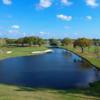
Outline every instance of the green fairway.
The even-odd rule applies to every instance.
[[[32,55],[32,52],[37,51],[42,51],[48,49],[46,47],[42,46],[40,47],[11,47],[7,48],[7,47],[0,48],[1,51],[2,49],[2,53],[0,53],[0,59],[3,59],[11,57],[24,56]],[[8,54],[6,52],[8,51],[12,51],[12,53]]]

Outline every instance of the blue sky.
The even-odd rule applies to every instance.
[[[62,38],[66,37],[73,38],[85,37],[92,38],[100,38],[100,0],[0,0],[0,37],[19,38],[19,37],[28,36],[39,36],[45,38]]]

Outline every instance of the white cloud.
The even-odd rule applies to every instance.
[[[46,32],[42,32],[42,31],[38,33],[41,35],[48,35],[50,33]]]
[[[14,29],[19,29],[21,27],[18,25],[12,25],[11,28]]]
[[[61,0],[61,3],[67,6],[73,5],[71,4],[73,3],[68,0]]]
[[[17,34],[19,33],[19,30],[15,30],[11,29],[12,30],[8,30],[8,34],[14,34],[12,33]]]
[[[38,8],[47,8],[51,6],[52,4],[51,0],[40,0],[40,3],[38,4]]]
[[[12,0],[2,0],[3,4],[7,5],[11,5],[12,4]]]
[[[11,34],[13,33],[17,33],[15,34],[19,33],[20,29],[19,31],[20,27],[19,25],[12,25],[10,30],[7,32]]]
[[[89,20],[92,20],[92,16],[87,16],[85,17]]]
[[[89,6],[94,7],[100,6],[99,5],[96,0],[86,0],[86,4]]]
[[[56,16],[58,17],[56,18],[62,19],[60,20],[71,21],[72,20],[72,16],[68,16],[61,14]]]
[[[41,32],[43,31],[39,32],[41,34],[45,34],[45,32]]]

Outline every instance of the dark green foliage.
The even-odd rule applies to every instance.
[[[81,48],[82,54],[84,52],[84,48],[87,47],[91,46],[92,44],[92,40],[85,38],[80,38],[76,40],[75,40],[73,44],[75,46],[73,47],[79,46]]]
[[[93,44],[96,46],[100,46],[100,39],[93,39]]]
[[[56,39],[49,39],[49,44],[52,46],[57,46],[61,45],[61,44],[60,40]]]
[[[6,40],[5,39],[1,39],[0,37],[0,46],[5,46],[6,44]]]
[[[72,43],[72,40],[69,38],[64,38],[62,41],[62,45],[64,46],[68,45]]]
[[[32,37],[27,37],[21,38],[16,41],[17,44],[22,44],[23,46],[27,46],[25,45],[30,46],[37,45],[41,46],[41,45],[45,44],[45,40],[41,38],[37,37],[36,37],[30,36]]]

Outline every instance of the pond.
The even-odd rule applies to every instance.
[[[25,86],[37,88],[48,88],[65,89],[69,88],[86,87],[90,85],[88,84],[98,80],[99,80],[100,76],[100,72],[93,66],[89,64],[81,58],[74,54],[68,51],[66,51],[63,49],[57,48],[53,48],[53,52],[51,53],[44,54],[32,56],[27,56],[21,57],[11,58],[0,61],[0,83],[5,84],[15,85],[20,86]]]

